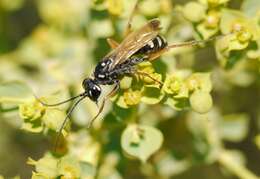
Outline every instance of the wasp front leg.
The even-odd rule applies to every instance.
[[[102,112],[104,108],[106,101],[111,97],[115,95],[118,90],[119,90],[120,86],[119,80],[115,80],[114,82],[115,84],[114,88],[106,95],[108,96],[105,96],[101,103],[98,113],[93,117],[93,120],[92,118],[88,125],[88,129],[89,128],[91,127],[93,123]]]

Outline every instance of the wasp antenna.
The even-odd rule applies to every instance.
[[[58,151],[57,150],[57,148],[59,144],[59,140],[61,136],[63,128],[64,128],[67,122],[68,121],[71,114],[75,108],[87,95],[83,95],[80,99],[73,104],[73,105],[69,110],[58,132],[58,133],[55,143],[54,148],[54,152]]]
[[[175,44],[174,44],[167,46],[167,49],[182,47],[189,46],[195,46],[199,44],[209,42],[215,40],[217,40],[230,35],[232,35],[235,33],[230,33],[228,34],[215,36],[205,40],[194,40],[181,43]]]
[[[44,102],[38,97],[34,94],[33,94],[36,100],[42,104],[43,106],[52,107],[61,105],[71,101],[78,98],[78,97],[86,95],[84,94],[86,93],[82,93],[78,95],[65,100],[57,103],[52,104],[48,104]]]

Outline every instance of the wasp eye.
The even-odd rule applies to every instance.
[[[97,101],[101,93],[101,88],[97,85],[96,84],[94,85],[90,88],[88,92],[89,96],[90,99],[94,101]]]

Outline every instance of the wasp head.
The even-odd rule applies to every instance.
[[[95,80],[88,78],[84,80],[82,84],[83,88],[84,88],[87,95],[91,100],[97,102],[98,99],[101,93],[101,89],[99,85],[97,84]]]

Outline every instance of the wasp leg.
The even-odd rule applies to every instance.
[[[112,49],[114,49],[119,46],[119,43],[114,40],[110,38],[105,39],[107,40],[107,42]]]
[[[179,43],[174,44],[170,45],[167,46],[166,49],[169,50],[173,48],[183,47],[188,46],[195,46],[200,44],[209,42],[211,41],[220,39],[229,35],[233,35],[235,33],[230,33],[228,34],[220,35],[212,37],[208,39],[202,40],[193,40],[185,42]]]
[[[124,36],[127,36],[130,32],[131,34],[131,25],[133,18],[135,14],[138,9],[138,1],[140,0],[136,0],[136,2],[134,8],[131,13],[128,20],[126,28],[124,32]]]
[[[151,61],[154,60],[159,57],[164,53],[169,50],[168,47],[168,46],[154,53],[151,54],[151,56],[150,54],[148,58],[150,62]]]
[[[211,41],[220,39],[229,35],[230,35],[234,34],[232,33],[229,34],[216,36],[205,40],[195,40],[179,43],[169,45],[162,49],[154,53],[150,54],[148,58],[149,60],[150,61],[151,61],[157,58],[163,54],[164,53],[174,48],[185,47],[190,47],[195,46],[200,44],[209,42]]]
[[[148,77],[149,78],[160,85],[161,86],[164,84],[160,81],[156,79],[149,74],[145,72],[140,71],[136,71],[136,74],[142,76]]]
[[[103,100],[102,99],[101,105],[98,112],[89,123],[87,127],[88,128],[90,128],[91,127],[93,123],[102,112],[104,108],[105,104],[105,102],[117,92],[120,86],[119,84],[119,80],[118,80],[116,81],[115,82],[115,86]]]

